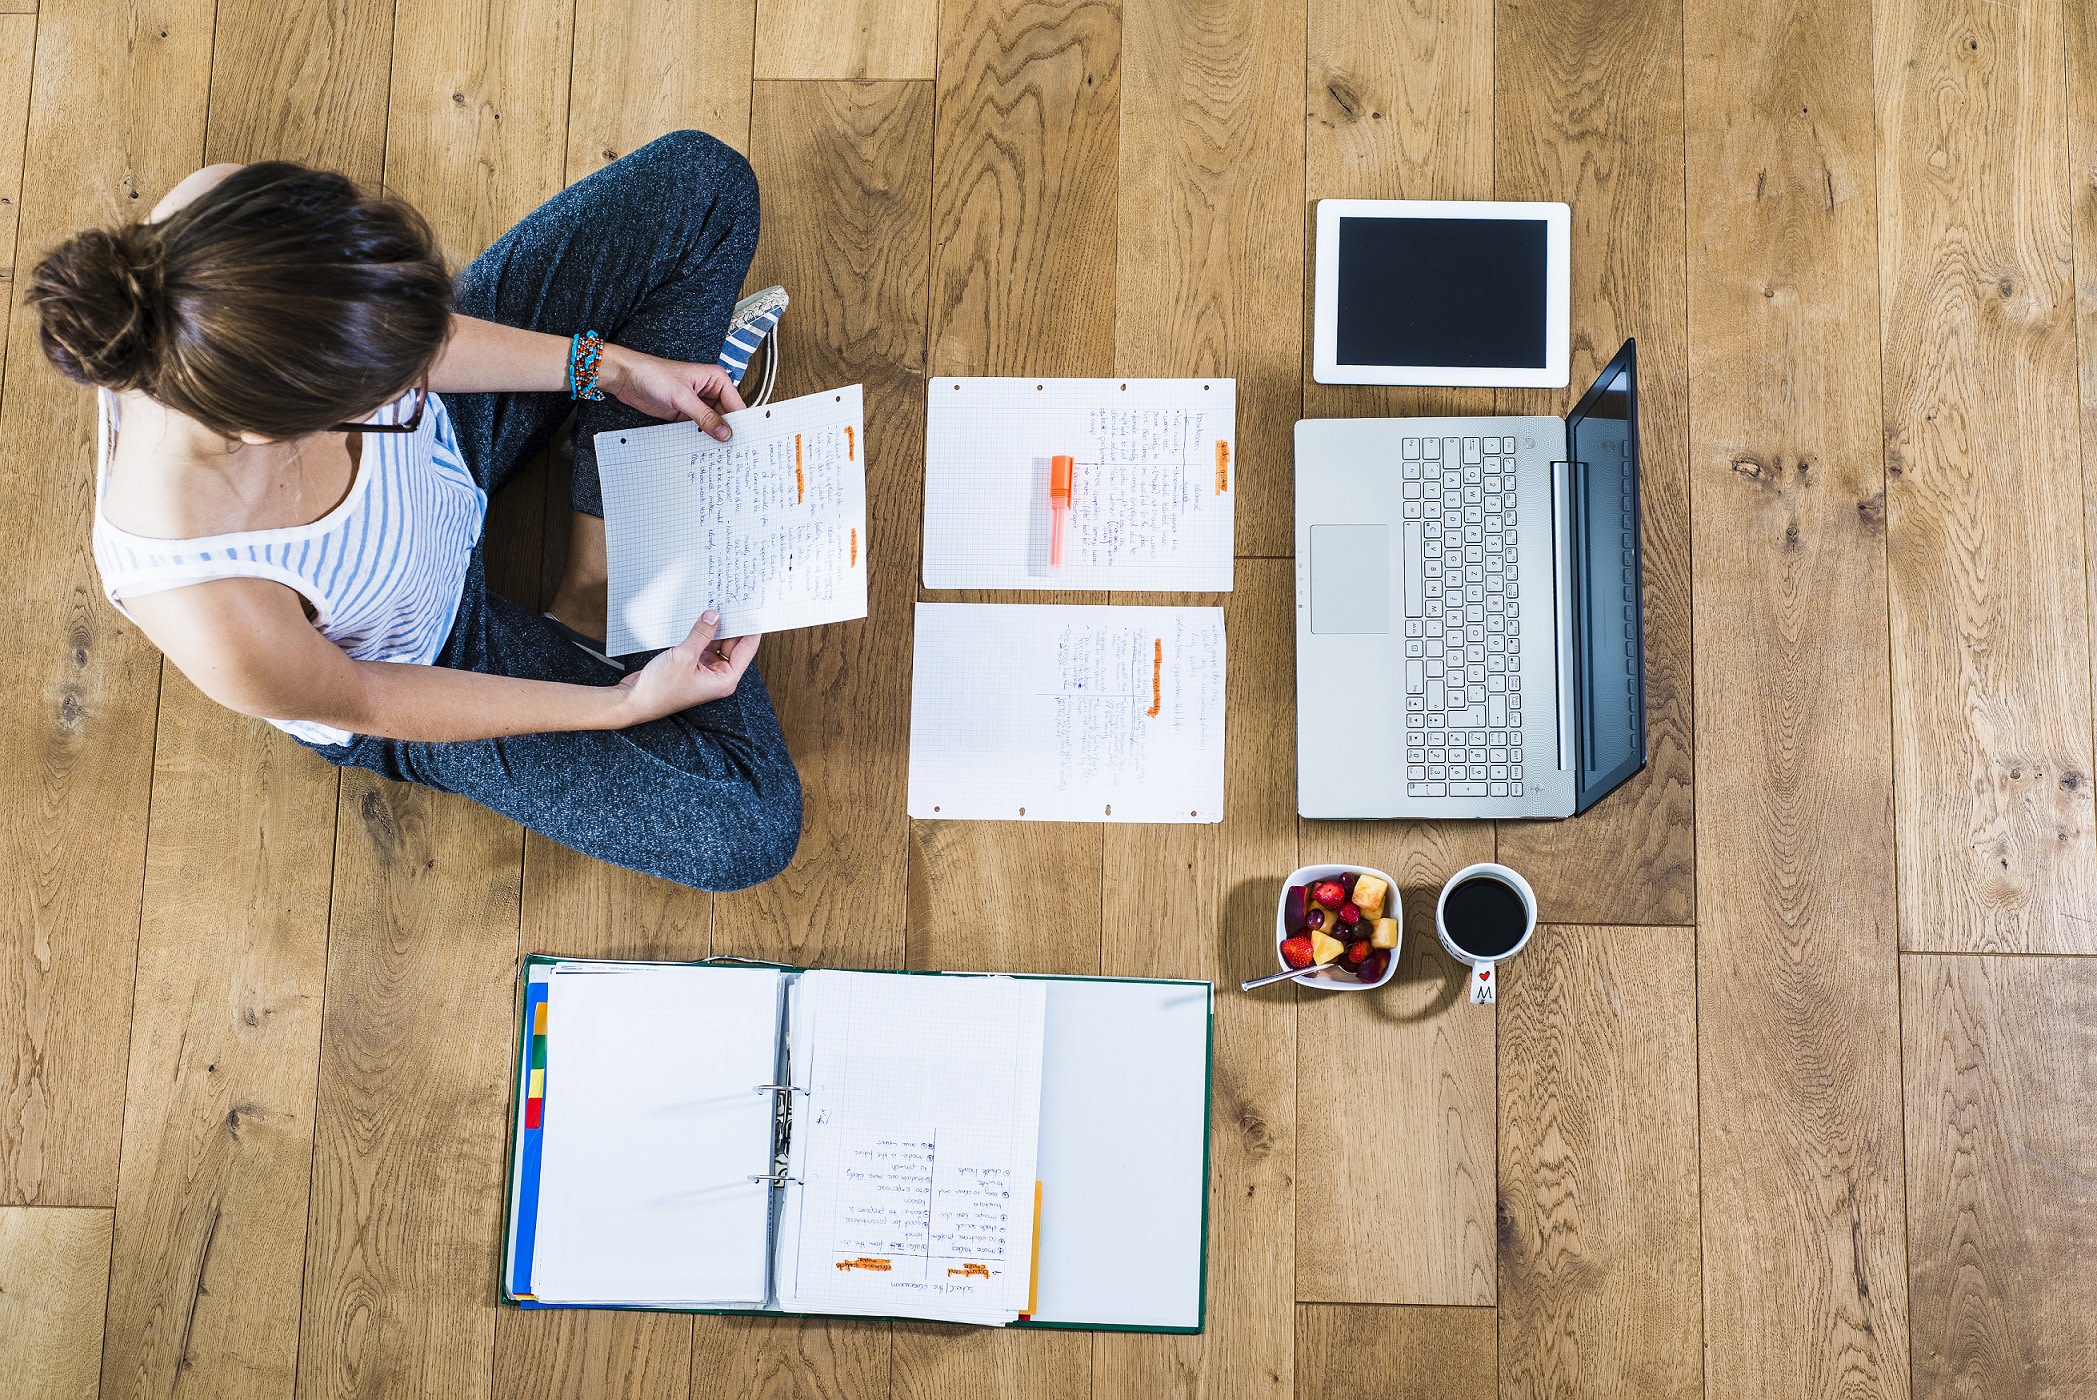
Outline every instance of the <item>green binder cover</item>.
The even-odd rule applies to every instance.
[[[683,964],[649,964],[531,954],[520,970],[520,1036],[510,1144],[500,1293],[505,1302],[526,1309],[602,1306],[644,1310],[775,1316],[859,1316],[879,1319],[879,1314],[799,1313],[777,1307],[682,1307],[641,1304],[574,1304],[541,1302],[530,1295],[531,1268],[538,1221],[540,1146],[547,1119],[549,1046],[558,1046],[547,1021],[550,971],[555,965],[763,967],[796,976],[805,969],[738,958],[703,959]],[[1213,985],[1205,981],[1015,974],[1021,980],[1049,983],[1129,984],[1201,988],[1204,999],[1205,1040],[1202,1049],[1201,1174],[1194,1282],[1194,1321],[1189,1325],[1021,1317],[1010,1326],[1081,1330],[1200,1333],[1205,1325],[1209,1171],[1209,1105],[1213,1090]],[[768,1254],[776,1234],[782,1186],[774,1186]],[[878,975],[983,977],[994,974],[890,971]],[[785,1015],[781,1013],[779,1057],[781,1081],[785,1076]],[[1039,1156],[1049,1157],[1052,1146],[1044,1140]],[[1145,1183],[1137,1180],[1129,1189],[1140,1193]]]

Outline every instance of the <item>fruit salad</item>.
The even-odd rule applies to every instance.
[[[1282,958],[1289,968],[1327,967],[1365,984],[1382,980],[1399,938],[1399,923],[1390,904],[1394,895],[1382,877],[1362,872],[1346,873],[1288,888],[1284,901],[1284,921],[1288,935],[1279,946]]]

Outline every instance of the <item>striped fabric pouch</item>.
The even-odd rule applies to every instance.
[[[774,341],[764,358],[760,383],[754,393],[744,393],[746,404],[759,404],[769,400],[776,378],[777,356],[777,326],[790,300],[784,288],[774,285],[740,300],[733,311],[718,362],[740,388],[753,358],[769,336]]]

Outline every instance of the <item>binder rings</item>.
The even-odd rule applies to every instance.
[[[1213,991],[1207,982],[802,970],[731,960],[681,964],[600,962],[535,956],[526,959],[502,1294],[520,1307],[581,1306],[934,1319],[982,1324],[1199,1332],[1204,1310],[1208,1105]]]

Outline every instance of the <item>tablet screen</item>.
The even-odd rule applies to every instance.
[[[1343,365],[1420,366],[1541,369],[1546,367],[1547,225],[1542,219],[1340,218],[1335,358]]]

